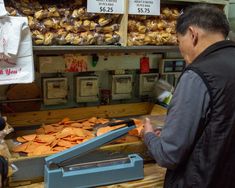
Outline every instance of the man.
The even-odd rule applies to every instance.
[[[146,119],[144,131],[144,140],[150,152],[158,164],[168,169],[166,174],[164,187],[171,188],[230,188],[235,187],[235,43],[226,39],[229,32],[229,24],[223,12],[215,6],[204,4],[195,5],[185,10],[178,19],[176,28],[180,51],[188,65],[182,74],[180,78],[169,107],[164,127],[160,136],[153,129],[149,119]]]

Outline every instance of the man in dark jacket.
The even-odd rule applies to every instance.
[[[229,24],[226,17],[222,11],[215,6],[204,4],[195,5],[185,10],[178,19],[176,28],[180,50],[182,55],[188,64],[180,78],[169,107],[165,125],[159,137],[155,132],[148,118],[146,119],[144,131],[144,140],[150,152],[158,164],[168,169],[165,178],[165,187],[170,188],[231,188],[235,187],[235,43],[226,39],[229,32]]]

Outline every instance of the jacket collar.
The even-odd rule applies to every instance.
[[[220,41],[213,44],[207,48],[200,54],[198,55],[192,63],[193,64],[199,62],[200,62],[201,59],[214,52],[221,49],[231,47],[235,48],[235,42],[228,40],[222,40],[224,41]]]

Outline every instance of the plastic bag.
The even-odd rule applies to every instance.
[[[6,117],[4,117],[2,118],[1,116],[0,121],[0,125],[1,125],[0,127],[2,127],[2,129],[0,129],[0,155],[6,158],[9,158],[11,155],[8,148],[7,143],[6,145],[4,138],[5,140],[5,136],[12,132],[13,132],[14,129],[6,122]]]
[[[6,117],[0,117],[0,155],[8,161],[8,168],[7,173],[8,171],[8,177],[12,175],[13,174],[18,171],[18,169],[14,164],[9,162],[8,160],[11,156],[11,155],[8,148],[7,144],[5,143],[5,139],[6,135],[7,135],[14,131],[14,130],[7,122],[7,121]]]
[[[174,90],[174,87],[171,85],[166,81],[162,79],[161,79],[157,80],[157,81],[155,85],[155,96],[158,103],[164,106],[170,105],[169,104],[172,98],[172,94]]]

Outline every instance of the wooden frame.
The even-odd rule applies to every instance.
[[[53,110],[39,111],[29,112],[15,113],[3,114],[3,116],[7,116],[8,122],[8,123],[14,127],[23,127],[37,125],[53,123],[61,121],[63,118],[67,117],[71,119],[71,120],[84,119],[89,118],[94,116],[98,117],[109,118],[114,118],[130,116],[143,115],[148,114],[150,113],[152,108],[153,108],[153,104],[145,102],[143,103],[135,103],[125,104],[109,105],[89,107],[75,108],[65,109]]]

